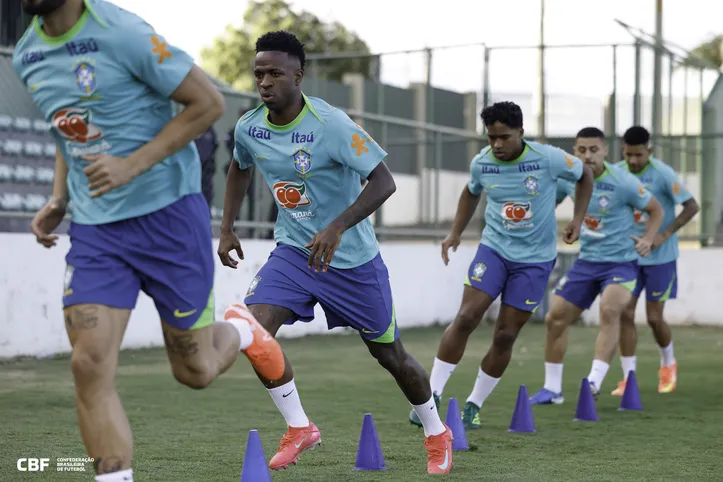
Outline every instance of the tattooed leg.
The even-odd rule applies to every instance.
[[[120,347],[130,314],[129,310],[113,308],[101,305],[76,305],[65,309],[65,324],[72,348],[71,365],[75,383],[77,413],[81,435],[89,457],[94,459],[96,474],[102,474],[116,472],[130,468],[133,450],[131,430],[115,386],[115,375]]]

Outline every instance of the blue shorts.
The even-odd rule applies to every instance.
[[[367,263],[351,269],[338,269],[329,267],[327,272],[316,272],[308,267],[308,255],[299,249],[279,243],[249,286],[245,299],[245,305],[264,304],[285,307],[295,314],[286,324],[292,324],[297,321],[308,322],[314,320],[314,307],[318,302],[324,311],[329,329],[342,326],[354,328],[365,339],[382,343],[392,343],[399,337],[388,272],[380,254]]]
[[[72,223],[69,230],[71,247],[66,257],[67,262],[63,300],[65,307],[80,304],[98,304],[121,309],[134,309],[141,289],[152,298],[162,320],[178,329],[197,329],[213,323],[214,251],[207,203],[201,193],[187,196],[160,210],[143,216],[100,225],[84,225]]]
[[[530,263],[512,262],[500,256],[496,251],[485,245],[480,244],[474,259],[470,265],[465,283],[467,285],[484,292],[494,299],[501,295],[503,303],[519,310],[531,312],[535,310],[544,297],[551,272],[555,266],[556,260],[540,263]]]
[[[581,309],[586,310],[591,306],[597,296],[610,284],[619,284],[633,291],[635,289],[638,265],[636,261],[624,262],[592,262],[578,258],[568,272],[560,280],[554,291],[554,293]]]
[[[677,295],[677,261],[672,261],[667,263],[657,265],[639,266],[638,271],[638,282],[636,288],[633,292],[633,296],[638,298],[645,288],[647,301],[654,302],[664,302],[670,299],[675,299]]]

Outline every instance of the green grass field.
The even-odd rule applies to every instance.
[[[473,450],[457,453],[449,480],[465,481],[560,480],[698,481],[723,479],[723,379],[723,329],[681,328],[673,330],[679,369],[679,389],[673,394],[659,395],[656,391],[659,356],[647,328],[641,328],[638,373],[644,412],[617,412],[619,399],[604,394],[597,403],[600,422],[582,424],[572,422],[581,377],[588,375],[596,329],[572,328],[564,381],[565,405],[534,407],[537,434],[507,434],[519,385],[526,384],[532,394],[543,383],[543,327],[531,325],[524,329],[507,372],[481,412],[483,428],[466,434]],[[195,392],[178,384],[171,376],[163,350],[145,350],[122,353],[117,383],[134,431],[135,447],[134,472],[136,481],[239,481],[248,430],[259,429],[267,459],[273,454],[286,425],[244,358],[207,390]],[[297,384],[307,412],[322,431],[323,446],[303,456],[298,466],[273,474],[274,481],[428,481],[422,431],[407,423],[408,406],[393,380],[371,359],[357,336],[319,336],[281,341],[295,367]],[[76,422],[68,357],[49,360],[7,361],[0,366],[0,412],[2,416],[0,466],[0,480],[92,480],[92,474],[22,473],[15,468],[18,457],[50,457],[53,471],[55,457],[84,457]],[[490,342],[490,326],[478,329],[467,349],[467,354],[447,386],[444,397],[454,397],[463,402],[473,386],[479,360]],[[362,419],[366,412],[373,413],[388,468],[385,472],[360,473],[353,470]],[[402,336],[408,349],[429,369],[443,329],[404,330]],[[619,362],[615,361],[603,388],[607,394],[621,377]]]

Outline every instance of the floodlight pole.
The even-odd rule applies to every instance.
[[[662,136],[662,78],[663,74],[662,69],[663,39],[662,41],[663,31],[663,0],[656,0],[655,44],[653,97],[652,110],[652,133],[654,137]]]

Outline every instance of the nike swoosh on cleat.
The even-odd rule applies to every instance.
[[[284,398],[285,398],[292,394],[295,391],[293,390],[288,393],[284,394],[282,394],[283,399]]]
[[[437,466],[441,470],[446,470],[449,464],[449,449],[446,449],[445,452],[445,458],[443,464]]]
[[[301,447],[301,445],[305,442],[306,438],[305,436],[298,444],[295,444],[295,446],[297,449]]]

